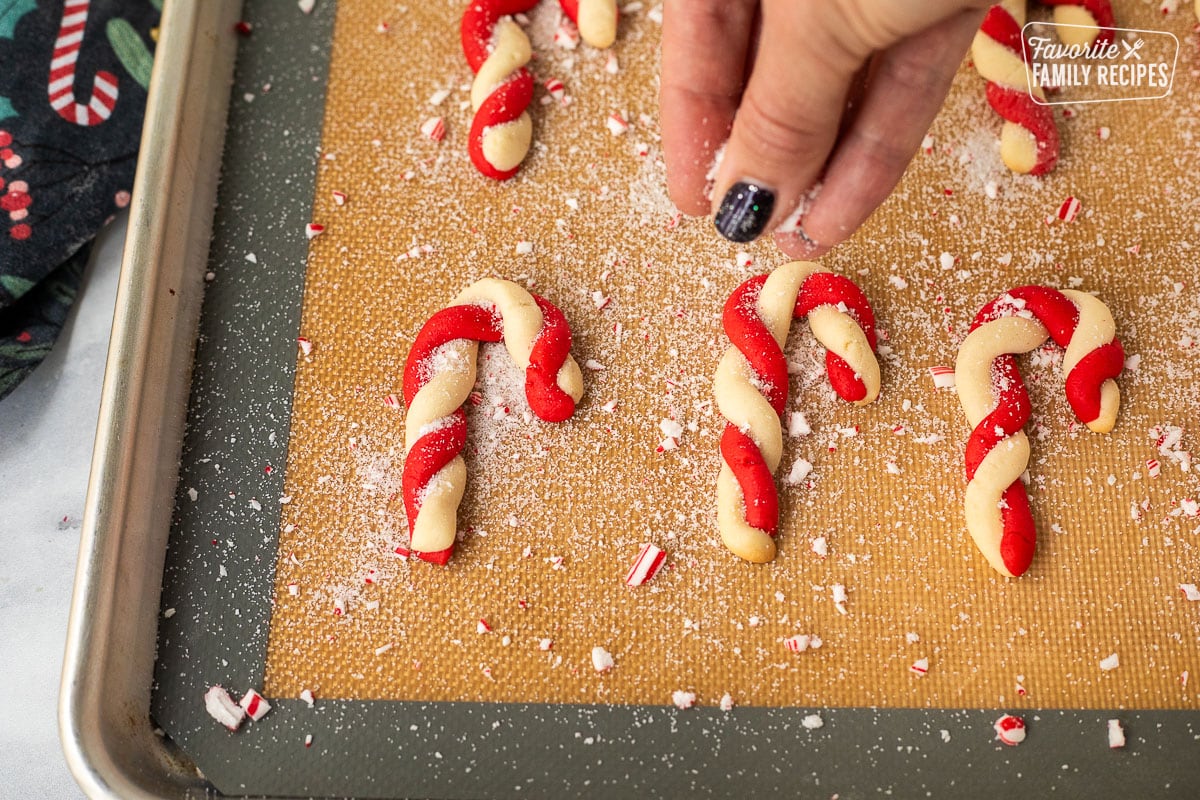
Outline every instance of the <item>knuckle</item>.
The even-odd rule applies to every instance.
[[[736,122],[745,142],[751,143],[752,153],[772,161],[783,162],[812,158],[821,155],[818,143],[823,135],[814,115],[799,113],[781,106],[777,101],[769,102],[756,92],[748,92],[744,97]]]

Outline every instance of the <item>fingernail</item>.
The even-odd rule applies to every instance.
[[[761,234],[771,216],[775,200],[774,194],[771,190],[754,183],[738,182],[731,187],[725,195],[714,219],[715,226],[720,234],[731,241],[742,243],[752,241]]]

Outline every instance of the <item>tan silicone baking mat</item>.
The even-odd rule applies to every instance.
[[[314,344],[298,365],[265,692],[290,697],[306,689],[328,698],[668,704],[681,689],[712,705],[727,693],[737,704],[923,707],[1192,707],[1200,674],[1200,604],[1187,601],[1179,585],[1200,582],[1200,518],[1194,515],[1200,477],[1181,453],[1197,446],[1200,222],[1198,58],[1190,14],[1160,15],[1157,4],[1118,2],[1119,25],[1170,30],[1182,39],[1174,94],[1160,101],[1059,107],[1064,157],[1046,179],[1011,176],[998,161],[998,120],[985,104],[981,79],[964,63],[944,111],[897,192],[855,237],[822,260],[862,285],[880,320],[884,388],[877,404],[858,410],[832,398],[806,324],[795,323],[788,349],[794,372],[788,409],[804,411],[813,433],[787,439],[783,473],[801,457],[815,466],[804,486],[782,486],[779,556],[763,567],[740,562],[719,545],[713,505],[721,421],[711,402],[711,377],[726,341],[718,320],[724,300],[738,284],[787,260],[768,242],[741,250],[716,236],[709,220],[680,220],[666,196],[655,104],[661,7],[629,3],[612,54],[554,46],[558,7],[546,1],[529,16],[535,59],[534,148],[516,179],[499,185],[476,174],[466,158],[469,71],[459,51],[457,0],[398,6],[389,0],[340,0],[314,213],[327,230],[311,243],[301,335]],[[1041,538],[1033,568],[1020,580],[1004,580],[987,567],[963,528],[962,446],[969,430],[952,389],[935,389],[928,367],[951,364],[973,313],[992,296],[1026,282],[1094,291],[1110,304],[1131,362],[1120,380],[1123,408],[1112,436],[1094,435],[1072,422],[1052,346],[1021,360],[1034,400],[1030,495]],[[407,531],[399,495],[405,414],[384,401],[400,392],[404,359],[421,324],[469,283],[490,275],[521,281],[563,308],[573,328],[575,357],[603,368],[585,370],[586,394],[572,421],[557,426],[529,419],[519,377],[498,345],[482,348],[478,406],[470,407],[469,484],[459,521],[464,538],[445,569],[394,556]],[[666,549],[667,566],[645,586],[628,588],[622,578],[645,541]],[[685,426],[678,449],[659,452],[665,418]],[[824,646],[794,654],[782,642],[795,634],[817,634]],[[418,131],[431,116],[443,116],[448,135],[438,144]],[[596,645],[613,653],[616,668],[597,675],[590,659]],[[1075,221],[1049,220],[1069,196],[1082,202]],[[566,103],[551,98],[539,81],[554,77],[566,84]],[[1181,426],[1181,439],[1160,448],[1158,427]],[[616,137],[604,122],[615,111],[631,123]],[[847,587],[844,615],[831,600],[835,583]],[[827,558],[812,551],[818,536],[828,543]],[[924,678],[909,667],[928,658]]]

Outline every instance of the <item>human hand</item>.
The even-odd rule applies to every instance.
[[[938,111],[989,0],[666,0],[662,48],[661,118],[669,191],[676,205],[687,214],[714,213],[718,230],[732,241],[750,241],[772,230],[779,248],[793,257],[815,257],[850,236],[894,188]],[[728,140],[715,177],[708,174],[720,147]]]

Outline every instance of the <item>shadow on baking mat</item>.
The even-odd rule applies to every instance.
[[[1110,696],[1088,684],[1083,697],[1040,690],[1091,710],[1038,709],[1022,701],[1019,721],[993,709],[1016,676],[998,694],[984,678],[915,677],[929,662],[890,653],[882,688],[861,682],[862,661],[881,658],[878,641],[910,629],[862,578],[853,600],[863,629],[854,629],[827,599],[837,566],[812,562],[807,539],[783,544],[773,573],[717,574],[728,558],[715,542],[682,533],[710,526],[711,462],[696,458],[685,480],[662,454],[602,439],[610,393],[651,421],[690,415],[701,423],[687,433],[715,453],[707,378],[717,343],[715,310],[765,249],[723,254],[695,267],[694,283],[620,276],[629,259],[665,264],[712,246],[708,227],[674,218],[653,162],[653,95],[651,83],[613,79],[656,69],[658,4],[626,3],[616,62],[587,48],[542,51],[538,78],[562,75],[579,89],[572,105],[544,103],[535,115],[536,149],[522,181],[528,208],[472,174],[454,137],[468,124],[457,45],[458,0],[402,9],[384,0],[248,1],[236,73],[179,490],[165,571],[153,718],[220,793],[237,795],[397,797],[966,796],[1193,796],[1200,791],[1200,763],[1184,753],[1200,733],[1186,693],[1155,710],[1108,710]],[[388,596],[338,560],[393,536],[395,519],[379,464],[394,462],[403,420],[376,401],[395,387],[415,327],[478,272],[478,251],[495,258],[494,270],[547,294],[576,321],[575,342],[610,368],[592,373],[578,424],[498,441],[535,464],[540,495],[585,511],[602,500],[621,507],[597,525],[565,522],[531,506],[501,512],[475,496],[463,509],[479,526],[443,573],[423,563]],[[785,501],[785,519],[824,518],[835,546],[842,531],[886,532],[925,514],[936,547],[959,536],[955,490],[930,477],[928,503],[866,476],[822,483],[825,498]],[[759,692],[744,705],[717,701],[732,659],[719,642],[748,640],[744,626],[708,634],[718,617],[673,600],[664,587],[757,628],[755,607],[818,605],[825,631],[845,634],[811,673],[772,671],[782,648],[751,654],[738,676]],[[892,359],[889,390],[876,408],[857,413],[814,398],[822,422],[855,431],[812,462],[832,474],[891,436],[913,365]],[[681,624],[680,649],[652,642],[617,663],[607,701],[586,681],[592,629],[614,631],[618,614]],[[640,524],[674,540],[671,566],[638,596],[586,577],[622,573],[644,532]],[[902,295],[889,296],[887,270],[856,270],[872,252],[868,235],[827,262],[862,281],[881,319],[918,316]],[[637,467],[613,467],[600,497],[581,497],[554,477],[572,447]],[[920,192],[902,193],[876,222],[905,259],[920,263],[919,246],[892,232],[926,216]],[[554,571],[555,548],[540,539],[522,556],[523,526],[597,544],[570,552],[560,582],[548,587],[530,565]],[[955,441],[900,462],[916,484],[957,458],[958,429],[941,421],[934,430]],[[917,544],[899,534],[872,543],[877,574],[910,574]],[[642,140],[564,129],[582,119],[602,119],[620,105]],[[912,582],[905,597],[995,590],[993,575],[968,571],[961,587]],[[529,14],[535,48],[558,38],[558,13],[548,0]],[[675,507],[707,509],[673,516],[626,500],[634,492],[669,492]],[[444,115],[451,134],[443,147],[410,141],[431,113]],[[895,328],[895,349],[935,358],[941,343]],[[664,399],[640,401],[621,373],[668,386]],[[630,336],[613,345],[610,317],[624,302]],[[490,663],[564,666],[549,680],[529,666],[493,675]],[[680,350],[651,340],[663,308]],[[348,502],[346,474],[369,486],[370,503]],[[609,251],[610,228],[624,226],[639,245]],[[925,397],[932,416],[958,419],[945,395]],[[304,609],[310,601],[343,618],[309,625]],[[432,243],[447,215],[463,226],[457,237]],[[914,679],[942,691],[937,704],[910,693]],[[369,613],[380,598],[399,625],[376,624]],[[947,281],[936,258],[910,276]],[[513,601],[484,620],[478,597]],[[640,217],[625,220],[614,196],[640,203]],[[1062,565],[1068,545],[1056,542],[1046,563]],[[406,624],[434,617],[454,633]],[[330,229],[315,240],[303,234],[314,219]],[[611,429],[633,436],[630,416],[611,421]],[[918,164],[910,182],[942,180]],[[947,603],[945,628],[957,633],[956,608]],[[438,199],[446,185],[466,186],[459,197]],[[304,345],[297,368],[296,336],[320,332]],[[576,193],[563,174],[589,175]],[[498,508],[517,501],[493,485]],[[607,311],[590,288],[617,298]],[[356,421],[376,413],[374,430]]]

